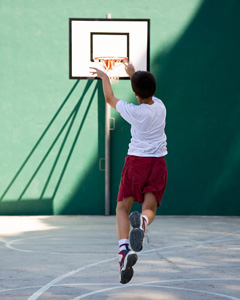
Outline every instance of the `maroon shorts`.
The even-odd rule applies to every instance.
[[[125,160],[125,164],[122,172],[117,201],[121,201],[126,198],[133,196],[135,201],[143,204],[144,198],[144,193],[151,192],[154,194],[157,199],[159,207],[166,186],[167,178],[167,167],[166,162],[164,157],[140,157],[136,156],[128,155]]]

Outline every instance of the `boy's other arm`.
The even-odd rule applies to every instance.
[[[130,63],[127,61],[124,62],[125,68],[126,73],[129,75],[130,79],[135,72],[135,69],[132,63]]]
[[[93,69],[94,70],[90,72],[94,75],[96,74],[97,76],[98,77],[102,79],[103,90],[104,94],[105,100],[108,104],[116,110],[116,105],[119,100],[119,99],[115,97],[113,92],[112,89],[109,78],[106,73],[96,68],[91,67],[91,69]]]

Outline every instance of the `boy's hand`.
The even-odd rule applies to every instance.
[[[130,79],[135,72],[134,66],[130,63],[128,61],[124,61],[125,69],[126,73],[129,75]]]
[[[90,67],[90,69],[94,69],[93,70],[89,72],[93,75],[97,75],[97,77],[99,77],[101,79],[105,78],[103,77],[108,77],[106,73],[102,71],[97,68],[93,67]]]

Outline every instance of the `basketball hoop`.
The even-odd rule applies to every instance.
[[[108,56],[104,57],[103,56],[99,57],[95,57],[94,60],[94,61],[99,63],[102,65],[106,72],[109,77],[111,83],[118,83],[119,78],[119,74],[117,68],[122,65],[123,62],[129,58],[125,57],[114,57]]]

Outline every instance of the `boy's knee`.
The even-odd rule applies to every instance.
[[[134,199],[131,197],[124,199],[121,201],[117,202],[116,213],[121,212],[125,212],[129,214],[129,213],[131,209],[132,204]]]
[[[121,202],[117,202],[116,211],[116,213],[123,211],[128,211],[128,207]]]
[[[158,205],[158,201],[156,197],[152,192],[147,192],[149,193],[145,193],[144,196],[143,208],[145,209],[149,209],[155,211],[157,209]]]

